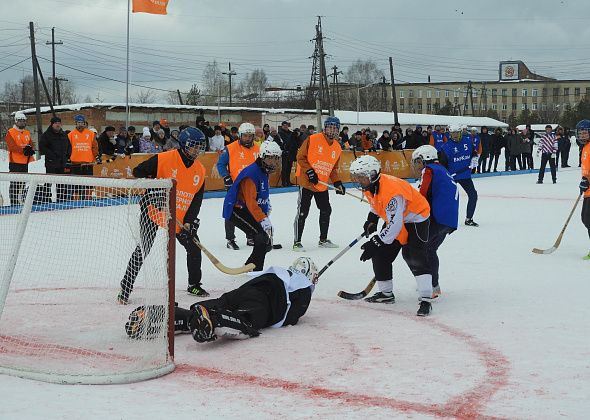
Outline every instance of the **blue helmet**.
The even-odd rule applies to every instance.
[[[85,122],[86,120],[84,115],[82,114],[76,114],[74,117],[74,121],[77,122]]]
[[[180,147],[187,156],[193,159],[197,158],[199,154],[204,153],[206,149],[206,137],[200,129],[192,127],[188,127],[181,131],[178,137],[178,140]]]
[[[335,126],[339,131],[340,129],[340,122],[339,118],[334,116],[329,116],[324,122],[324,129],[328,127],[329,126]]]
[[[589,139],[590,135],[590,120],[580,120],[576,125],[576,139],[582,143],[587,143]],[[581,133],[585,131],[587,135],[584,135],[584,138],[581,138]]]

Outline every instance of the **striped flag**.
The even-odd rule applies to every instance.
[[[142,13],[157,14],[166,15],[168,11],[166,10],[169,0],[132,0],[132,13]]]

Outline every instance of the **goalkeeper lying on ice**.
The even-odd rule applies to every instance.
[[[176,306],[174,314],[175,332],[190,332],[195,340],[200,343],[213,341],[221,337],[240,339],[258,336],[260,329],[270,327],[276,328],[289,325],[295,325],[308,309],[317,278],[318,270],[313,261],[307,257],[300,257],[288,268],[273,266],[264,271],[250,274],[253,278],[238,288],[225,293],[218,298],[202,301],[191,305],[190,310]],[[127,333],[131,338],[140,339],[153,338],[161,334],[164,323],[162,316],[164,312],[160,306],[140,306],[131,313],[125,327]]]

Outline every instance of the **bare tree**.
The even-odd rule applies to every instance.
[[[218,95],[222,98],[229,96],[229,83],[226,77],[222,73],[216,61],[212,61],[206,65],[202,75],[204,100],[205,104],[216,104]]]
[[[133,96],[132,97],[131,102],[133,102],[141,104],[145,104],[152,103],[156,100],[156,96],[152,90],[146,89],[141,89]]]
[[[14,103],[30,104],[34,103],[35,99],[34,94],[34,84],[32,75],[26,75],[17,82],[5,82],[3,91],[0,94],[0,98],[2,101]],[[74,83],[70,81],[60,81],[60,92],[62,100],[62,103],[75,103],[79,100]],[[40,99],[42,105],[47,105],[47,99],[45,93],[41,91]]]
[[[265,90],[268,85],[268,80],[265,71],[262,69],[256,69],[251,73],[246,75],[244,79],[238,86],[242,90],[241,94],[242,96],[252,100],[262,100],[265,94]]]
[[[349,66],[345,72],[345,78],[347,82],[355,85],[356,87],[369,85],[373,83],[377,83],[381,81],[384,75],[383,71],[380,70],[375,62],[371,60],[364,60],[358,59]],[[360,98],[361,110],[367,111],[378,110],[381,105],[381,87],[378,85],[360,90]],[[356,109],[358,89],[352,87],[341,91],[341,99],[345,109]]]

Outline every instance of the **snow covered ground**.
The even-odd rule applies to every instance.
[[[340,290],[361,291],[372,276],[371,263],[360,263],[358,245],[326,271],[317,288],[308,312],[295,327],[264,331],[259,338],[235,342],[221,341],[199,346],[189,335],[176,336],[176,371],[162,378],[129,385],[93,386],[63,386],[0,375],[1,418],[88,418],[159,419],[232,418],[239,419],[306,418],[519,418],[531,419],[586,418],[590,405],[590,343],[587,320],[589,313],[585,295],[590,272],[590,262],[580,259],[590,250],[590,242],[577,210],[559,249],[552,255],[533,255],[532,247],[548,248],[553,244],[576,198],[580,169],[559,170],[556,186],[547,173],[544,185],[535,185],[536,174],[480,178],[475,181],[480,196],[475,216],[479,229],[462,226],[440,248],[442,296],[434,303],[433,314],[427,318],[416,318],[417,298],[414,281],[401,256],[395,264],[394,289],[398,301],[392,306],[342,300],[335,295]],[[243,234],[237,231],[241,251],[226,250],[221,212],[222,199],[207,199],[202,206],[200,238],[226,265],[241,265],[249,253]],[[287,265],[299,255],[290,250],[296,193],[272,194],[275,239],[286,247],[267,255],[267,265]],[[362,231],[367,206],[344,195],[331,197],[333,210],[330,238],[344,247]],[[320,268],[339,251],[317,248],[318,211],[313,205],[302,241]],[[221,274],[204,258],[204,287],[216,296],[246,281],[246,276],[231,277]],[[184,293],[186,277],[183,249],[179,246],[177,265],[177,296],[182,307],[195,301]],[[467,198],[461,193],[462,221]]]

